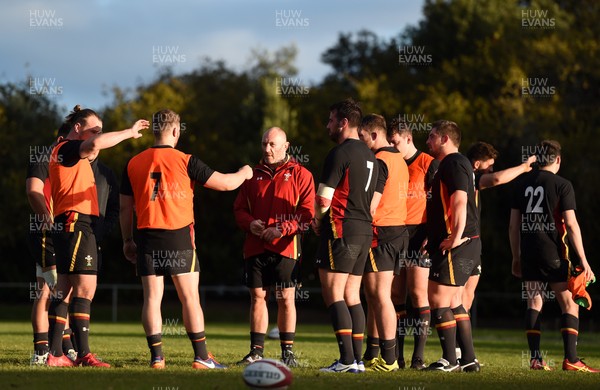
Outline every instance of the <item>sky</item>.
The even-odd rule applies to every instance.
[[[422,17],[423,0],[216,0],[39,0],[0,0],[0,82],[27,82],[31,93],[44,93],[66,111],[77,104],[98,110],[111,102],[110,87],[130,88],[152,81],[161,67],[170,66],[175,74],[188,72],[199,67],[204,59],[223,60],[228,67],[236,71],[248,69],[251,49],[260,48],[271,52],[294,43],[298,49],[296,65],[304,85],[319,82],[332,69],[320,61],[322,53],[337,42],[338,34],[368,29],[384,39],[397,36],[409,25],[416,25]]]

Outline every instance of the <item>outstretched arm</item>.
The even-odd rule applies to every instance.
[[[529,172],[532,169],[531,164],[537,160],[536,155],[528,157],[527,161],[517,166],[500,171],[496,172],[483,174],[480,179],[479,184],[479,189],[481,190],[492,187],[500,185],[507,183],[511,181],[523,173]]]
[[[206,182],[204,185],[207,189],[208,188],[219,191],[230,191],[238,188],[245,180],[250,180],[253,176],[253,170],[249,165],[245,165],[236,172],[234,173],[225,174],[215,171]]]
[[[92,137],[84,141],[81,145],[79,151],[80,158],[87,158],[90,160],[94,160],[100,150],[110,148],[127,139],[132,138],[140,138],[142,135],[140,131],[149,127],[149,121],[140,119],[136,121],[132,127],[128,129],[106,133],[103,133]]]

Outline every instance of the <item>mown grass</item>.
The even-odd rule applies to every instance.
[[[233,366],[225,371],[197,371],[191,369],[192,353],[190,343],[179,321],[165,326],[163,342],[168,368],[160,372],[149,370],[148,365],[149,356],[141,323],[92,323],[91,344],[93,352],[112,365],[111,369],[76,368],[58,369],[29,366],[29,360],[32,349],[30,324],[26,322],[5,322],[0,324],[0,389],[146,389],[150,390],[215,389],[244,389],[240,367]],[[396,389],[400,390],[471,389],[578,389],[600,389],[600,375],[581,373],[563,372],[560,368],[562,361],[562,342],[558,332],[544,332],[542,346],[548,362],[559,368],[552,372],[533,372],[528,370],[527,346],[523,331],[501,330],[475,330],[475,344],[478,357],[484,366],[479,374],[455,373],[448,374],[404,370],[394,373],[368,373],[361,375],[319,373],[318,368],[329,364],[337,357],[337,347],[330,327],[326,325],[299,325],[295,348],[302,367],[293,370],[294,380],[292,389]],[[225,364],[233,364],[248,352],[248,325],[241,323],[210,323],[207,327],[208,345],[219,361]],[[591,366],[600,366],[600,334],[588,334],[580,336],[579,352]],[[434,332],[427,346],[425,358],[430,362],[439,359],[441,349]],[[267,340],[265,350],[267,357],[277,358],[279,354],[278,341]],[[407,339],[404,355],[409,356],[412,351],[412,341]]]

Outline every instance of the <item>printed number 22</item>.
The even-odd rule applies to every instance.
[[[150,174],[150,178],[154,180],[156,180],[151,196],[151,201],[155,200],[159,190],[160,186],[161,176],[161,172],[151,172]]]
[[[369,173],[367,181],[365,188],[365,192],[367,192],[372,178],[373,169],[374,167],[374,163],[371,161],[366,161],[367,168],[369,171]]]
[[[541,186],[536,187],[535,190],[532,186],[528,186],[525,190],[525,197],[529,196],[529,198],[526,210],[527,213],[543,213],[543,209],[541,206],[544,196],[544,188]],[[534,197],[538,197],[537,201],[534,207],[532,209],[533,200],[534,202]]]

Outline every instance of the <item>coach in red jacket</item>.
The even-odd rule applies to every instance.
[[[238,364],[248,364],[263,358],[264,342],[268,324],[268,314],[267,303],[269,290],[274,288],[278,305],[278,323],[283,362],[289,366],[294,367],[298,365],[292,350],[296,323],[295,290],[299,268],[300,248],[300,234],[307,230],[314,215],[314,200],[315,194],[312,174],[287,154],[289,143],[286,138],[286,134],[281,128],[273,127],[265,132],[262,139],[263,158],[255,168],[253,178],[244,182],[234,204],[234,212],[237,223],[246,233],[244,248],[245,283],[250,290],[251,298],[250,333],[251,339],[250,352]]]

